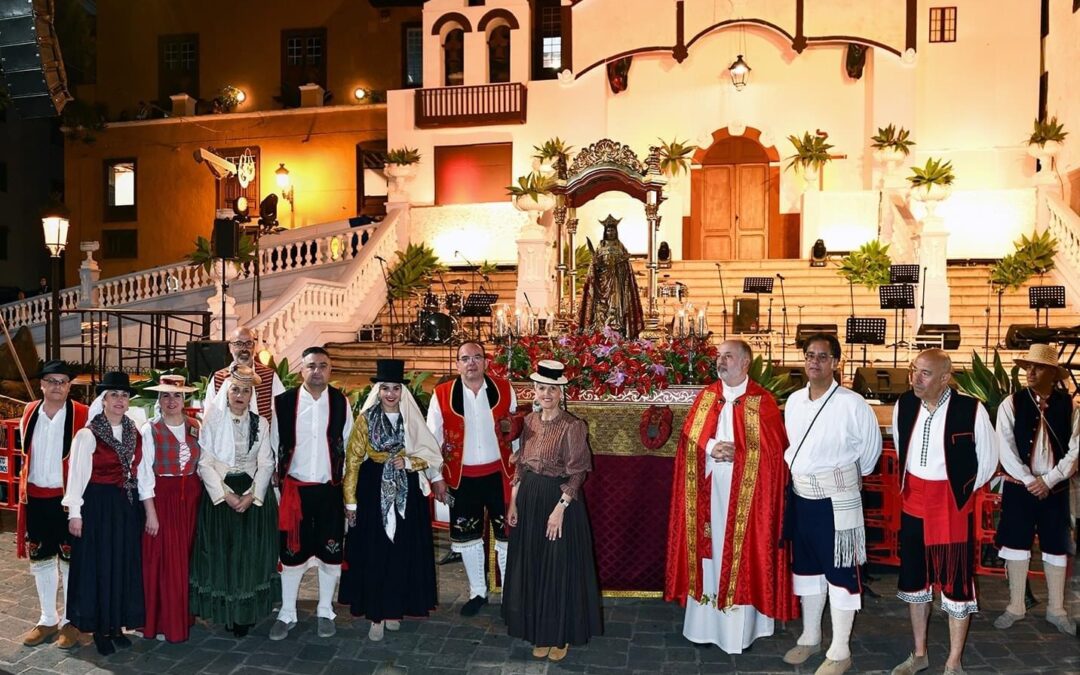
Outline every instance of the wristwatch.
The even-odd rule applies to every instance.
[[[570,502],[568,501],[564,498],[560,497],[559,502],[557,502],[565,508],[567,508],[570,506]]]

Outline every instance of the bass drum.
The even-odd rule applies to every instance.
[[[453,335],[453,326],[454,322],[451,317],[443,313],[432,313],[419,319],[420,326],[422,333],[422,340],[424,343],[445,344],[449,343]]]

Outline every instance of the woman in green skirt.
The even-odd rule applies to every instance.
[[[269,614],[274,603],[280,601],[281,593],[277,564],[279,543],[277,500],[269,486],[274,466],[268,421],[257,415],[253,389],[262,379],[248,366],[236,366],[205,410],[199,441],[202,448],[198,471],[207,492],[200,509],[195,546],[191,563],[190,590],[191,612],[207,620],[224,624],[238,637],[243,637],[253,625]]]

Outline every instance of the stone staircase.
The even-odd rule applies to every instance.
[[[788,310],[787,348],[783,352],[786,365],[802,365],[801,352],[793,346],[797,324],[837,324],[843,343],[846,319],[852,313],[852,299],[857,317],[885,317],[887,321],[887,345],[893,342],[893,311],[880,309],[878,291],[857,286],[851,290],[832,262],[826,268],[811,268],[806,260],[722,261],[721,270],[728,306],[728,336],[733,337],[734,299],[754,296],[742,293],[744,277],[753,276],[772,277],[783,274]],[[997,344],[997,294],[988,295],[990,267],[986,265],[949,266],[952,322],[960,325],[962,346],[951,354],[959,367],[969,364],[973,350],[983,356],[987,322],[987,303],[991,304],[989,346]],[[721,294],[715,261],[675,261],[671,268],[659,270],[660,284],[686,283],[689,302],[697,309],[707,308],[707,317],[715,341],[719,341],[723,322]],[[374,359],[389,356],[389,343],[336,343],[328,346],[334,360],[335,378],[346,382],[365,383],[374,371]],[[395,356],[405,359],[410,370],[454,373],[455,349],[442,346],[396,345]],[[1001,342],[1010,324],[1034,324],[1034,312],[1027,307],[1027,286],[1002,296]],[[773,359],[781,359],[780,336],[783,319],[780,286],[776,280],[772,297]],[[496,273],[488,287],[500,294],[500,304],[513,301],[516,278],[514,271]],[[1051,326],[1080,325],[1080,315],[1071,301],[1068,309],[1051,311]],[[869,364],[892,367],[893,349],[874,345],[866,350]],[[675,298],[660,298],[661,320],[669,322],[678,308]],[[917,308],[906,312],[905,338],[910,342],[919,323]],[[760,321],[763,328],[768,323],[769,296],[763,294],[760,298]],[[763,335],[744,335],[758,351],[765,351],[769,340]],[[846,359],[862,362],[862,347],[844,345]],[[897,365],[904,368],[914,354],[900,348]],[[452,271],[445,280],[467,279],[467,274]],[[1055,284],[1059,281],[1049,274],[1041,283]],[[1016,352],[1002,350],[1002,356],[1008,361]],[[645,288],[645,275],[638,276],[639,286]],[[385,308],[379,320],[387,321]],[[415,316],[415,310],[410,309],[409,317]]]

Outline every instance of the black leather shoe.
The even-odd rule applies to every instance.
[[[455,562],[460,562],[462,559],[460,553],[452,551],[448,551],[446,555],[435,563],[440,566]]]
[[[247,624],[235,624],[232,629],[234,636],[238,638],[242,638],[247,636],[251,625]]]
[[[98,652],[102,655],[107,656],[115,653],[116,649],[111,639],[102,633],[95,632],[93,635],[93,639]]]
[[[483,606],[487,604],[488,601],[486,597],[476,596],[465,603],[460,611],[461,616],[466,617],[471,617],[476,615]]]
[[[127,636],[122,633],[119,633],[111,637],[113,644],[118,648],[128,648],[132,646],[132,642]]]

